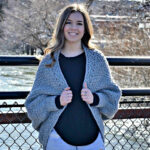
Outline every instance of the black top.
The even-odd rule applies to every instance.
[[[56,131],[61,137],[64,141],[72,145],[79,146],[90,144],[97,138],[99,131],[99,129],[95,120],[89,108],[88,107],[86,102],[82,100],[81,95],[81,91],[85,73],[85,68],[86,64],[85,53],[83,52],[84,53],[77,55],[79,56],[71,57],[65,57],[61,52],[60,54],[59,61],[61,69],[68,84],[73,94],[72,102],[68,104],[66,108],[62,113],[59,118],[58,121],[54,127]],[[94,103],[89,105],[94,106],[99,103],[99,97],[94,93],[93,92],[94,98]],[[64,107],[60,105],[60,96],[57,96],[55,101],[56,105],[59,109],[63,108]]]

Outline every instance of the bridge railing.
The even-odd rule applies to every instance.
[[[146,149],[150,147],[150,130],[148,126],[150,123],[150,100],[145,100],[143,99],[139,101],[132,100],[128,101],[120,101],[120,107],[118,111],[112,120],[105,122],[106,128],[106,134],[105,132],[106,140],[106,149]],[[37,150],[42,148],[38,141],[37,137],[37,133],[33,135],[36,131],[33,130],[31,126],[31,121],[28,119],[26,111],[24,111],[24,104],[19,104],[15,101],[12,105],[7,103],[10,99],[13,100],[22,99],[22,100],[26,98],[29,92],[30,91],[0,91],[0,101],[4,101],[0,106],[0,134],[1,132],[0,139],[0,150],[2,146],[2,148],[11,149],[15,149],[12,147],[17,147],[17,149],[33,149]],[[107,57],[110,66],[150,66],[150,57]],[[39,62],[34,56],[0,56],[0,66],[37,66]],[[150,88],[139,88],[135,89],[131,88],[122,89],[122,97],[146,96],[150,96]],[[19,109],[18,112],[13,111],[13,107]],[[22,139],[22,144],[19,143],[16,139]],[[18,135],[15,139],[11,134]],[[29,132],[23,136],[25,130]],[[9,146],[8,141],[10,140],[12,144]],[[11,126],[12,130],[6,127]],[[137,125],[141,126],[138,129]],[[29,143],[33,140],[32,144]],[[17,127],[21,124],[21,127]],[[29,136],[26,135],[29,134]]]

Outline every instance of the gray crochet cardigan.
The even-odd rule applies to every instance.
[[[48,140],[49,135],[51,131],[55,125],[59,117],[66,107],[66,106],[61,109],[56,108],[55,100],[56,96],[61,94],[64,89],[69,86],[66,81],[61,70],[59,62],[59,58],[60,50],[59,50],[54,53],[54,57],[56,58],[56,62],[52,68],[45,67],[46,64],[50,64],[52,60],[51,61],[49,53],[46,55],[40,63],[38,68],[33,86],[29,94],[26,99],[25,106],[26,107],[28,116],[32,123],[33,128],[39,132],[39,140],[45,150]],[[100,51],[88,49],[87,47],[83,46],[85,52],[86,60],[86,70],[84,80],[87,84],[88,88],[93,92],[98,94],[100,100],[99,104],[95,106],[91,106],[87,104],[93,115],[97,123],[99,128],[102,135],[104,141],[104,131],[103,120],[110,119],[114,116],[118,109],[118,104],[121,94],[119,87],[113,82],[108,65],[105,57]]]

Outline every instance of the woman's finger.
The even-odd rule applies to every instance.
[[[68,87],[63,90],[69,90],[71,88],[69,87]]]
[[[68,94],[72,94],[72,91],[70,90],[65,92]]]

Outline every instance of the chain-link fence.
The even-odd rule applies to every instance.
[[[150,108],[150,101],[146,101],[142,98],[136,98],[141,100],[136,100],[134,97],[134,102],[133,100],[130,104],[130,101],[124,101],[127,99],[122,99],[124,100],[120,102],[120,109],[127,110],[124,114],[127,117],[123,117],[122,115],[122,118],[126,118],[124,119],[115,119],[105,122],[106,127],[105,128],[105,137],[106,141],[105,145],[107,150],[149,150],[150,148],[150,118],[146,118],[146,115],[150,112],[146,110],[149,108]],[[139,113],[140,115],[140,117],[138,117]],[[130,110],[134,110],[133,112]],[[134,116],[138,116],[136,117],[138,118],[134,117]],[[118,118],[121,118],[121,116],[120,117]]]
[[[126,99],[122,99],[120,103],[120,108],[122,111],[125,110],[136,110],[140,109],[140,111],[135,112],[137,113],[142,113],[140,119],[138,114],[137,115],[138,118],[134,118],[133,116],[136,116],[136,114],[131,114],[135,111],[130,111],[121,116],[121,113],[116,114],[116,117],[113,119],[105,122],[105,142],[106,150],[149,150],[150,148],[150,118],[146,118],[144,117],[148,114],[145,114],[150,112],[146,111],[150,106],[150,101],[146,100],[146,101],[141,98],[140,99],[142,100],[135,101],[135,104],[132,100],[131,104],[129,100],[127,103]],[[26,110],[23,105],[24,101],[25,100],[20,100],[13,102],[15,101],[8,100],[8,102],[6,101],[1,102],[0,117],[0,150],[41,150],[42,148],[38,140],[38,133],[32,127],[31,123],[27,120],[26,115]]]

